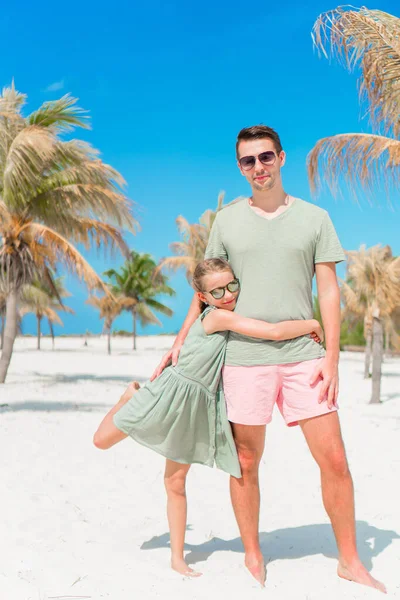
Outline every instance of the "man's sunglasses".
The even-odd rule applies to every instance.
[[[222,299],[224,296],[227,288],[231,293],[237,292],[239,290],[240,286],[239,280],[235,278],[225,286],[216,288],[208,292],[212,295],[214,299]]]
[[[271,151],[266,151],[261,153],[257,156],[246,156],[239,159],[238,161],[242,169],[247,171],[253,169],[256,163],[257,158],[264,165],[273,165],[276,160],[276,156],[275,152]]]

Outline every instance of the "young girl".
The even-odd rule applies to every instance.
[[[167,494],[167,513],[170,529],[171,567],[178,572],[191,577],[201,575],[189,567],[183,558],[186,524],[187,506],[185,490],[186,477],[192,463],[199,463],[220,468],[237,478],[241,477],[240,467],[220,385],[221,373],[224,360],[228,332],[232,331],[255,338],[274,340],[284,340],[310,334],[316,342],[322,341],[323,333],[317,320],[286,321],[274,324],[243,317],[233,312],[239,292],[239,282],[235,277],[228,262],[221,259],[208,259],[198,264],[193,275],[193,286],[205,309],[192,326],[180,353],[177,367],[167,367],[158,378],[139,389],[139,384],[135,382],[130,384],[118,403],[105,417],[94,436],[94,443],[98,448],[107,449],[128,436],[166,457],[165,482]]]

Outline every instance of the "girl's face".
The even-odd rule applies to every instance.
[[[234,310],[239,292],[239,283],[231,271],[225,271],[223,272],[217,272],[208,274],[204,276],[202,282],[203,292],[198,292],[197,294],[200,300],[212,306],[229,310]],[[230,291],[227,287],[230,284],[231,289],[237,287],[236,291]],[[221,298],[215,298],[211,292],[218,296],[223,293]],[[234,285],[236,281],[238,285]]]

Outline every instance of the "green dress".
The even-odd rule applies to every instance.
[[[180,353],[177,367],[167,367],[158,378],[151,382],[147,382],[114,416],[113,420],[117,428],[141,444],[176,462],[186,464],[199,463],[212,467],[215,463],[217,467],[236,477],[241,478],[241,471],[229,421],[226,412],[226,407],[221,384],[221,372],[224,361],[228,332],[219,332],[208,335],[204,331],[202,320],[214,307],[208,307],[191,327]]]

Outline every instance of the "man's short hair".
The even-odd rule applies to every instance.
[[[238,159],[238,150],[240,142],[245,141],[263,139],[268,138],[273,142],[275,149],[279,155],[282,150],[282,145],[278,133],[273,129],[267,126],[261,124],[241,129],[237,137],[236,148],[236,155]]]

